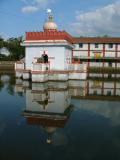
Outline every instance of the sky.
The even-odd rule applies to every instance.
[[[33,31],[42,31],[43,29],[43,25],[47,17],[47,15],[46,11],[48,8],[52,9],[52,10],[56,24],[57,23],[59,31],[60,30],[65,30],[74,36],[100,36],[107,35],[115,37],[116,36],[120,36],[120,0],[0,0],[0,35],[5,38],[22,36],[26,33],[24,32]]]

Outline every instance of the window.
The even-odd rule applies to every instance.
[[[97,90],[93,90],[93,95],[97,95]]]
[[[107,95],[110,96],[111,96],[111,91],[107,91]]]
[[[109,48],[113,48],[113,44],[110,43],[109,46]]]
[[[95,48],[99,48],[99,44],[97,43],[95,43]]]
[[[83,48],[83,43],[79,43],[79,48]]]

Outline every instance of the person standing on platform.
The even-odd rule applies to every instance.
[[[45,52],[45,50],[43,55],[42,53],[42,56],[44,63],[48,63],[48,56]]]

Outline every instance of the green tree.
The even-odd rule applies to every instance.
[[[4,45],[3,44],[4,40],[0,35],[0,49],[3,48]]]
[[[17,37],[19,38],[10,38],[6,41],[5,45],[6,47],[9,51],[10,52],[9,59],[14,60],[18,60],[24,57],[25,53],[24,48],[20,45],[22,41],[22,37]]]
[[[17,38],[13,38],[13,37],[8,39],[8,40],[5,41],[0,35],[0,49],[4,47],[7,48],[10,53],[10,55],[8,56],[0,56],[0,59],[3,60],[18,60],[24,57],[25,55],[25,51],[24,47],[23,47],[20,45],[22,41],[22,36]]]

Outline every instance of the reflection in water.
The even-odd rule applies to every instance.
[[[16,82],[16,91],[19,92],[25,92],[26,96],[26,108],[23,114],[27,118],[27,122],[30,124],[38,124],[43,125],[47,132],[51,131],[55,132],[55,128],[58,127],[64,127],[65,124],[68,118],[71,111],[71,108],[70,101],[72,97],[72,100],[77,99],[81,99],[94,100],[92,103],[87,101],[85,101],[82,105],[82,100],[80,105],[78,103],[78,107],[87,111],[90,111],[103,116],[107,118],[110,118],[114,123],[115,124],[120,124],[120,108],[113,105],[112,106],[112,102],[109,105],[109,101],[116,101],[120,101],[120,82],[118,81],[101,81],[95,80],[79,81],[57,82],[38,83],[34,83],[30,84],[29,82],[20,80],[18,79]],[[72,101],[72,104],[76,106],[76,102]],[[105,100],[103,101],[99,101],[99,103],[95,100]],[[51,141],[47,140],[48,144]]]
[[[87,94],[90,96],[94,95],[95,97],[98,96],[104,96],[108,98],[110,100],[115,100],[116,98],[120,99],[120,82],[118,81],[99,81],[93,80],[95,81],[88,81],[87,84]]]
[[[26,117],[27,123],[30,125],[38,125],[42,126],[43,130],[46,132],[47,136],[48,136],[46,141],[47,143],[58,144],[57,140],[58,142],[59,140],[59,144],[64,144],[66,141],[65,135],[58,133],[56,133],[58,128],[63,128],[65,125],[68,119],[73,108],[73,105],[71,105],[71,97],[70,97],[67,89],[65,83],[52,83],[52,82],[48,84],[46,83],[32,83],[32,84],[31,88],[26,88],[26,107],[24,111],[23,112],[23,116]],[[27,87],[28,87],[27,81],[26,83]]]
[[[119,154],[120,146],[120,111],[119,107],[120,99],[120,81],[102,80],[73,81],[61,82],[33,83],[27,81],[23,81],[19,79],[16,80],[16,84],[10,83],[13,87],[14,95],[11,94],[8,89],[10,77],[2,76],[1,80],[4,86],[0,92],[0,159],[13,159],[11,160],[27,159],[31,160],[36,159],[60,159],[64,160],[81,159],[111,159],[113,160],[120,159],[120,152]]]
[[[73,104],[75,103],[78,108],[79,109],[89,112],[90,112],[94,114],[99,115],[111,120],[113,126],[114,125],[120,125],[120,109],[119,102],[113,103],[115,102],[103,101],[94,101],[90,102],[92,101],[87,102],[89,101],[85,102],[81,102],[81,103],[80,105],[78,101],[78,105],[76,101],[75,100]]]
[[[16,92],[25,92],[26,88],[28,88],[32,86],[32,90],[38,90],[38,91],[42,90],[44,91],[50,89],[50,88],[55,90],[56,89],[64,89],[68,90],[68,94],[73,98],[84,99],[101,100],[108,100],[112,101],[116,100],[119,101],[120,99],[120,81],[113,81],[95,80],[77,81],[70,80],[67,82],[50,82],[44,83],[44,85],[39,83],[35,84],[30,84],[31,83],[27,81],[23,81],[19,79],[16,82]],[[64,88],[61,88],[62,87]]]
[[[6,125],[3,121],[2,124],[0,121],[0,136],[1,136],[5,129]]]
[[[15,76],[13,75],[9,76],[11,75],[0,75],[0,92],[4,87],[5,85],[8,92],[10,95],[14,95],[14,90],[15,80]]]

